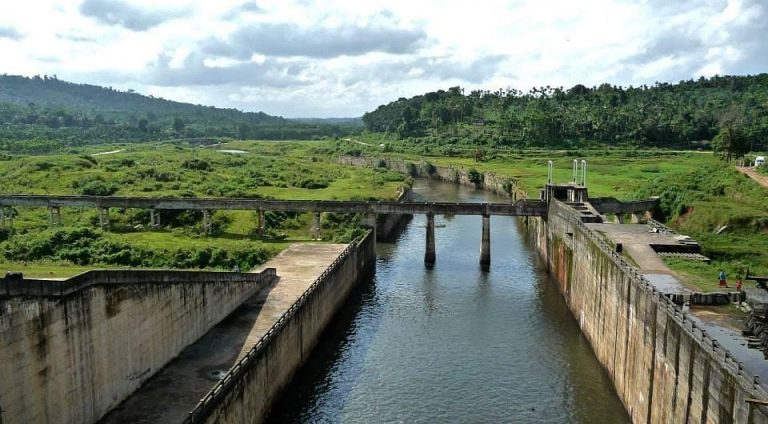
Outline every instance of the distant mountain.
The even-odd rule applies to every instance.
[[[70,83],[53,77],[0,75],[0,150],[23,152],[43,152],[59,147],[112,142],[136,142],[163,139],[221,137],[245,139],[308,139],[349,134],[349,125],[340,125],[342,120],[295,121],[258,112],[250,112],[177,102],[138,94],[132,91],[123,91],[91,85]]]
[[[325,124],[342,126],[364,128],[364,123],[361,117],[354,117],[350,118],[294,118],[291,120],[295,121],[310,124]]]

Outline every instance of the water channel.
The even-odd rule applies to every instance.
[[[478,263],[481,228],[480,216],[436,216],[437,263],[432,271],[424,268],[425,216],[415,216],[394,244],[378,243],[377,272],[356,291],[272,413],[270,422],[350,422],[354,423],[409,422],[627,423],[629,418],[553,282],[548,278],[513,217],[491,217],[492,263],[489,272],[482,272]],[[425,200],[465,202],[508,201],[489,193],[432,181],[417,181],[413,191]]]

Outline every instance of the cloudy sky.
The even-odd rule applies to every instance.
[[[577,83],[634,85],[722,74],[740,74],[768,72],[768,3],[761,0],[325,0],[23,0],[3,3],[0,19],[0,74],[56,74],[60,79],[116,87],[181,101],[269,113],[289,117],[331,117],[356,116],[395,99],[459,85],[470,89],[528,88],[546,85],[570,87]]]

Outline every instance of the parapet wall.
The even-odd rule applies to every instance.
[[[213,272],[138,271],[92,271],[64,281],[0,279],[0,423],[93,423],[122,401],[187,346],[199,338],[260,288],[276,278],[275,269],[256,274]]]
[[[362,241],[353,243],[327,268],[297,301],[256,344],[200,402],[185,423],[261,423],[280,393],[290,382],[296,372],[309,356],[326,326],[344,303],[354,286],[375,264],[375,240],[370,232]]]
[[[617,392],[634,423],[768,423],[768,410],[746,399],[768,399],[768,395],[727,352],[691,321],[683,310],[661,294],[599,236],[584,225],[571,208],[553,199],[547,218],[530,217],[524,218],[529,236],[551,272],[596,356],[610,376]]]

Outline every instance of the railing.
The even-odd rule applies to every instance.
[[[347,260],[351,253],[360,245],[369,241],[371,235],[370,231],[361,242],[355,241],[349,244],[344,250],[321,274],[297,300],[294,304],[290,306],[252,348],[241,358],[237,362],[217,384],[203,397],[185,419],[184,423],[201,423],[210,414],[242,376],[256,360],[265,348],[316,291],[321,283],[330,275],[336,271],[340,264]]]
[[[19,274],[10,273],[0,279],[0,296],[62,297],[93,286],[114,285],[145,284],[202,283],[262,283],[267,279],[276,277],[276,270],[271,267],[259,273],[249,273],[197,271],[147,270],[93,270],[82,273],[65,280],[28,279]]]
[[[706,330],[697,326],[695,321],[690,318],[683,309],[660,291],[656,289],[654,285],[643,276],[638,269],[630,264],[606,242],[604,238],[587,227],[578,217],[574,209],[573,214],[569,214],[568,221],[577,227],[606,255],[613,261],[615,265],[629,276],[631,282],[635,283],[640,289],[650,292],[654,302],[666,311],[671,319],[680,325],[684,333],[688,334],[702,349],[710,354],[712,358],[724,368],[732,372],[736,380],[747,390],[764,399],[768,397],[768,391],[761,385],[756,376],[748,376],[744,370],[742,363],[738,361],[724,348],[720,346],[716,340],[707,334]],[[570,209],[566,204],[561,206]]]

